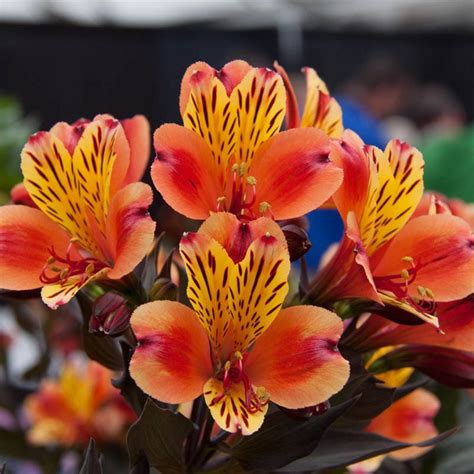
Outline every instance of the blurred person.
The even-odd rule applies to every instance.
[[[466,123],[466,114],[463,107],[454,94],[447,86],[440,84],[427,84],[420,90],[412,112],[415,122],[421,131],[422,137],[419,146],[425,157],[425,188],[442,193],[449,198],[457,198],[469,202],[474,202],[474,187],[472,179],[474,175],[474,126]]]
[[[336,97],[342,108],[343,114],[344,128],[354,130],[365,143],[376,146],[383,149],[388,141],[389,136],[383,124],[384,119],[400,114],[414,90],[414,80],[411,74],[405,70],[402,66],[392,59],[387,57],[372,57],[355,72],[354,76],[345,83]]]

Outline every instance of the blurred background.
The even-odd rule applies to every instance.
[[[58,121],[72,122],[81,117],[91,118],[98,113],[110,113],[120,119],[142,113],[149,119],[153,130],[165,122],[180,122],[178,101],[181,77],[188,65],[200,59],[219,69],[229,60],[241,58],[257,66],[271,66],[275,59],[287,69],[300,97],[304,98],[304,79],[300,71],[301,66],[313,66],[342,105],[345,127],[355,130],[368,143],[384,147],[389,138],[401,138],[421,148],[426,160],[426,187],[449,196],[474,203],[474,0],[98,0],[0,0],[0,204],[9,201],[9,189],[22,178],[19,172],[19,152],[30,134],[41,129],[48,129]],[[385,472],[463,473],[473,471],[472,427],[432,452],[423,463],[408,464],[405,471],[385,465]],[[325,248],[342,234],[342,225],[335,211],[319,211],[309,217],[312,248],[307,257],[314,267]],[[16,333],[15,354],[10,353],[10,370],[17,375],[29,370],[42,351],[32,348],[33,339],[20,330],[17,314],[15,323],[5,317],[0,323],[0,335]],[[444,420],[438,420],[441,428],[452,426],[457,413],[463,418],[472,417],[472,400],[451,391],[444,394],[448,409]],[[178,235],[185,225],[157,197],[154,212],[161,228]],[[56,321],[52,330],[54,347],[69,340],[64,334],[77,333],[77,327],[58,328]],[[0,336],[0,357],[4,341]],[[27,472],[24,464],[18,472]]]

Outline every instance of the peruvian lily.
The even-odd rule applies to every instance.
[[[347,130],[340,143],[333,142],[334,150],[332,157],[344,170],[344,183],[332,197],[345,223],[345,236],[335,253],[317,275],[311,289],[312,300],[318,303],[330,304],[339,299],[349,298],[366,298],[379,304],[374,308],[364,309],[391,317],[390,313],[402,312],[417,316],[421,320],[437,326],[438,322],[435,316],[436,302],[452,301],[463,298],[474,291],[474,239],[470,227],[463,219],[449,214],[423,215],[410,219],[420,201],[423,190],[423,159],[419,150],[397,140],[392,140],[383,152],[375,147],[364,145],[357,135]]]
[[[11,205],[0,207],[0,249],[2,256],[0,263],[0,288],[12,290],[26,290],[42,288],[42,298],[52,309],[68,302],[78,290],[93,280],[101,278],[119,279],[131,272],[144,256],[152,244],[155,225],[147,213],[152,199],[152,190],[148,185],[134,181],[140,178],[148,158],[148,147],[146,141],[147,121],[141,116],[122,124],[109,116],[100,116],[91,122],[81,121],[72,125],[59,123],[48,132],[39,132],[30,137],[22,152],[22,169],[25,188],[37,208],[24,205]]]
[[[342,180],[342,171],[329,160],[330,140],[322,131],[315,128],[295,129],[279,132],[285,116],[286,104],[285,86],[279,74],[268,69],[252,67],[244,61],[234,61],[227,64],[219,71],[202,62],[195,63],[187,69],[181,85],[180,109],[184,125],[165,124],[155,132],[154,139],[156,158],[151,171],[153,182],[167,203],[178,212],[192,219],[206,219],[212,212],[223,211],[230,212],[245,220],[250,220],[263,216],[284,219],[299,217],[323,204],[335,192]]]
[[[388,408],[370,422],[365,430],[390,439],[410,444],[414,444],[427,441],[437,436],[438,432],[434,423],[434,418],[439,410],[440,403],[437,397],[427,390],[419,388],[395,402]],[[396,460],[403,461],[414,459],[426,453],[431,447],[424,447],[412,446],[391,452],[387,455],[381,455],[352,465],[348,467],[350,474],[367,474],[377,471],[386,456]]]
[[[176,302],[156,301],[137,307],[130,322],[139,344],[130,363],[131,374],[140,388],[155,398],[166,403],[179,404],[191,401],[203,394],[215,422],[224,430],[248,435],[258,430],[268,409],[268,400],[287,408],[294,409],[317,405],[340,390],[348,379],[349,365],[336,348],[342,329],[342,323],[338,316],[324,309],[311,306],[296,306],[280,309],[288,291],[289,257],[282,231],[274,221],[264,217],[245,224],[229,213],[217,213],[205,221],[198,232],[186,234],[182,239],[180,249],[189,279],[187,294],[193,309]]]
[[[342,137],[343,129],[342,110],[335,98],[331,97],[327,87],[325,83],[313,68],[306,67],[301,70],[305,74],[306,80],[306,94],[304,108],[301,117],[298,110],[298,106],[296,94],[289,78],[284,68],[275,61],[274,66],[283,79],[287,94],[287,109],[286,120],[288,129],[312,127],[320,129],[332,138],[339,139]]]
[[[85,446],[91,437],[102,443],[120,442],[123,438],[125,430],[136,418],[133,412],[123,400],[118,390],[111,385],[110,380],[114,373],[95,362],[91,361],[82,364],[80,360],[69,359],[65,364],[58,380],[48,379],[42,382],[37,392],[30,395],[25,399],[24,406],[27,418],[31,425],[27,432],[27,437],[30,443],[41,446],[58,445],[66,446],[79,445]]]

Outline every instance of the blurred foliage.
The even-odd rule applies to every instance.
[[[0,203],[1,205],[8,201],[9,191],[13,185],[21,181],[20,160],[20,156],[21,150],[30,135],[37,129],[38,123],[37,119],[29,116],[25,117],[21,106],[17,100],[13,97],[0,95]]]

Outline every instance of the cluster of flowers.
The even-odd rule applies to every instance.
[[[393,139],[384,150],[363,143],[353,131],[343,129],[342,111],[314,70],[306,67],[307,93],[304,111],[300,117],[294,91],[284,69],[276,63],[275,70],[252,67],[244,61],[232,61],[218,71],[201,61],[190,66],[184,75],[179,103],[184,125],[164,124],[154,132],[155,160],[150,170],[153,184],[173,210],[189,218],[204,221],[198,231],[183,234],[175,264],[186,271],[188,305],[157,297],[156,288],[128,297],[137,284],[130,276],[153,247],[156,227],[148,212],[153,196],[151,187],[140,181],[148,162],[150,143],[148,122],[141,115],[121,122],[106,114],[71,124],[59,123],[48,132],[34,134],[22,151],[23,182],[12,191],[13,204],[0,208],[0,287],[12,291],[41,289],[42,300],[53,310],[88,288],[103,288],[90,323],[91,330],[115,337],[127,332],[135,341],[129,369],[132,378],[145,393],[165,404],[180,405],[202,396],[220,430],[245,436],[260,429],[271,402],[288,410],[317,407],[342,389],[350,377],[350,366],[342,347],[366,354],[366,367],[388,386],[401,386],[416,369],[447,385],[462,387],[473,385],[473,342],[474,242],[467,207],[435,195],[423,194],[423,157],[416,148]],[[346,227],[342,242],[329,250],[316,274],[300,283],[299,293],[288,298],[291,262],[303,256],[307,238],[294,220],[321,206],[337,208]],[[421,389],[398,401],[365,429],[412,442],[437,434],[431,421],[439,406],[436,398]],[[395,428],[403,410],[409,410],[405,439]],[[41,403],[29,400],[28,406],[39,417]],[[128,288],[119,296],[107,289]]]

